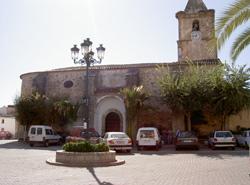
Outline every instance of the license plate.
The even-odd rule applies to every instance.
[[[115,141],[117,142],[115,143],[120,145],[121,144],[125,144],[125,142],[123,141]]]
[[[191,143],[193,141],[191,140],[185,140],[182,142],[187,143]]]

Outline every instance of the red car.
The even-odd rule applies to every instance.
[[[0,139],[11,139],[12,135],[9,131],[0,131]]]
[[[100,143],[101,139],[100,135],[98,133],[94,128],[84,129],[84,128],[80,126],[75,126],[77,127],[73,127],[70,132],[70,136],[66,137],[66,142],[72,142],[85,141],[87,140],[91,142],[92,143],[97,144],[95,143]]]

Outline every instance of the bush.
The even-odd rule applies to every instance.
[[[104,152],[109,151],[109,147],[104,143],[94,144],[89,143],[89,142],[84,141],[82,142],[70,142],[63,145],[63,150],[67,151],[68,152]]]
[[[102,152],[109,151],[109,148],[107,144],[103,143],[98,143],[100,144],[96,144],[95,147],[95,152]]]

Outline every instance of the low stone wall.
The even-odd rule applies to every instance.
[[[95,166],[99,164],[101,165],[107,163],[112,163],[117,161],[116,158],[116,153],[115,151],[103,152],[88,152],[84,153],[76,152],[66,152],[62,150],[58,150],[60,151],[56,151],[56,157],[55,162],[60,163],[61,163],[72,166]]]

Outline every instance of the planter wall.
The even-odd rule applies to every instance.
[[[116,153],[115,151],[101,152],[89,152],[85,153],[75,152],[66,152],[62,150],[58,151],[56,151],[56,162],[74,166],[95,165],[93,166],[100,164],[111,163],[116,162]]]

